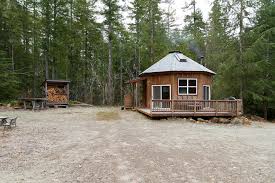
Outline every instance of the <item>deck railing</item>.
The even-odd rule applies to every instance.
[[[178,112],[199,113],[216,113],[214,114],[223,113],[232,114],[232,116],[237,116],[242,114],[242,100],[236,99],[238,100],[152,100],[151,111],[152,112]]]

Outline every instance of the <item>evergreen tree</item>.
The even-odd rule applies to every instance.
[[[247,72],[247,76],[249,79],[247,85],[246,96],[247,103],[251,106],[249,111],[263,111],[263,115],[267,120],[268,116],[268,110],[275,109],[275,53],[275,15],[275,4],[273,0],[261,0],[261,6],[257,13],[256,20],[256,24],[254,28],[250,31],[249,37],[252,41],[252,45],[246,52],[244,55],[244,59],[246,60],[248,66]]]
[[[201,61],[201,59],[204,55],[205,49],[205,42],[206,28],[206,24],[203,20],[203,18],[201,10],[197,8],[197,4],[196,0],[192,0],[190,4],[187,4],[184,8],[184,10],[190,9],[191,6],[192,13],[191,14],[186,16],[184,20],[185,24],[186,24],[184,28],[184,33],[188,35],[190,40],[189,47],[196,55],[196,59],[197,61]]]
[[[106,87],[107,99],[107,104],[112,105],[114,101],[114,94],[113,75],[113,42],[115,38],[115,33],[120,25],[118,21],[121,17],[120,13],[119,12],[120,8],[118,4],[118,0],[101,0],[104,5],[104,9],[102,13],[104,17],[104,21],[105,29],[107,35],[108,43],[108,79]]]

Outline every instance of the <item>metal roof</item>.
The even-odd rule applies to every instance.
[[[140,75],[150,74],[151,73],[170,72],[206,72],[212,74],[216,74],[216,73],[207,68],[200,64],[196,62],[190,58],[182,54],[181,52],[175,51],[176,52],[171,52],[166,56],[141,73]]]

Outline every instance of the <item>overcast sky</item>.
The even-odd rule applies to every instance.
[[[189,3],[192,1],[190,0],[174,0],[173,8],[176,10],[176,17],[175,15],[176,23],[181,25],[180,26],[184,25],[184,21],[183,20],[185,15],[191,13],[189,12],[184,12],[184,10],[182,8],[186,5],[184,4]],[[208,19],[208,15],[211,8],[211,4],[213,0],[197,0],[197,7],[201,10],[203,14],[204,20],[206,20]],[[163,4],[162,3],[161,8],[168,8]]]
[[[175,21],[176,19],[176,25],[177,23],[180,28],[184,25],[184,16],[191,13],[192,10],[189,10],[189,12],[187,12],[182,9],[185,5],[187,2],[188,4],[193,0],[174,0],[174,5],[173,3],[172,8],[176,10]],[[212,4],[211,4],[213,0],[196,0],[197,4],[197,7],[202,11],[204,20],[206,20],[208,19],[208,15],[211,8]],[[122,14],[126,23],[130,23],[131,21],[129,18],[129,11],[123,11]],[[134,0],[120,0],[120,5],[126,7]],[[165,3],[161,3],[160,8],[166,11],[168,6]],[[97,3],[97,7],[100,9],[102,9],[103,8],[101,3]],[[102,22],[102,17],[98,16],[99,17],[98,21]],[[162,0],[162,2],[166,1],[164,0]]]

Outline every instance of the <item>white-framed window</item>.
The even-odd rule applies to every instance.
[[[197,79],[195,78],[179,78],[178,81],[178,95],[197,95]]]

